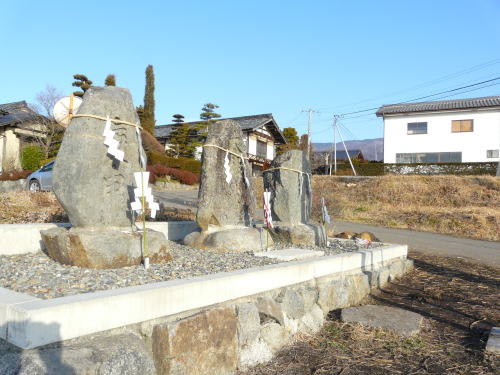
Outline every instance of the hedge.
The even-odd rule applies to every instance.
[[[155,164],[153,165],[148,165],[146,170],[150,172],[150,178],[149,182],[154,183],[158,177],[165,176],[170,176],[184,184],[193,185],[199,183],[200,179],[199,174],[192,173],[192,172],[169,167],[159,164]]]
[[[201,162],[195,159],[181,157],[177,158],[170,157],[164,154],[159,153],[155,152],[147,152],[148,164],[152,165],[156,164],[160,164],[167,167],[179,169],[191,172],[196,174],[201,172]]]
[[[371,162],[369,163],[355,163],[354,165],[357,175],[364,176],[377,176],[389,174],[410,174],[425,175],[440,174],[463,175],[496,175],[496,171],[498,163],[494,162],[462,163],[410,163],[406,164],[386,163]],[[352,175],[352,171],[349,163],[342,163],[337,165],[337,175]],[[326,174],[319,168],[314,171],[318,174]]]
[[[43,152],[40,147],[35,145],[30,145],[32,146],[27,146],[22,149],[22,168],[25,170],[31,170],[33,171],[38,169],[42,165],[42,161],[44,158]]]

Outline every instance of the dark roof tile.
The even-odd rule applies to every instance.
[[[404,103],[388,105],[382,105],[375,114],[379,117],[386,115],[421,112],[442,111],[446,111],[481,108],[500,107],[500,96],[492,96],[488,97],[484,97],[452,100],[435,101],[412,103]]]

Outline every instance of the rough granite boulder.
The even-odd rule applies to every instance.
[[[231,120],[223,120],[210,125],[206,142],[203,148],[201,178],[198,196],[198,207],[196,220],[202,231],[198,234],[191,234],[186,237],[184,243],[191,246],[214,249],[222,252],[227,251],[261,251],[263,247],[260,230],[251,227],[255,211],[255,198],[252,185],[251,172],[246,156],[246,147],[243,141],[243,135],[239,124]]]
[[[74,228],[68,229],[59,227],[41,231],[41,235],[48,255],[53,259],[63,264],[91,268],[115,268],[141,264],[142,258],[142,234],[137,232],[114,230],[107,228]],[[146,238],[148,254],[151,263],[171,261],[172,257],[168,251],[164,234],[153,230],[148,230]]]
[[[310,163],[303,151],[299,150],[290,150],[276,157],[273,161],[270,168],[264,174],[264,189],[271,192],[271,209],[272,217],[275,222],[274,228],[271,232],[275,242],[284,244],[325,246],[327,238],[325,230],[323,226],[311,223],[312,190],[311,185],[311,170]]]
[[[67,213],[72,225],[70,230],[58,228],[40,232],[48,254],[57,261],[70,265],[98,268],[114,268],[138,264],[142,256],[142,234],[137,232],[134,222],[134,214],[129,205],[133,197],[134,182],[133,173],[141,170],[140,161],[140,154],[145,152],[141,148],[134,126],[112,123],[111,128],[115,133],[114,138],[119,141],[118,149],[124,151],[125,156],[122,162],[109,155],[103,134],[105,120],[89,117],[75,117],[68,126],[55,163],[53,173],[53,184],[55,195]],[[129,90],[116,87],[92,87],[85,94],[77,115],[92,115],[138,123],[138,118]],[[151,262],[169,260],[170,256],[167,249],[167,240],[163,234],[149,230],[148,253]]]
[[[152,341],[152,347],[157,373],[161,375],[203,375],[207,374],[230,375],[236,372],[238,361],[237,316],[232,308],[220,308],[211,310],[171,323],[157,325],[153,330]]]

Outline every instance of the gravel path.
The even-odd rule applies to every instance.
[[[175,279],[182,279],[221,272],[225,272],[277,263],[279,261],[265,257],[256,257],[249,253],[228,253],[222,254],[212,251],[195,249],[178,244],[173,244],[171,251],[173,258],[173,262],[152,264],[148,271],[141,266],[126,267],[117,269],[89,269],[73,266],[68,266],[57,263],[43,253],[4,256],[0,256],[0,286],[9,289],[44,299],[48,299],[77,294],[144,284]],[[334,240],[328,248],[314,248],[320,250],[325,251],[325,255],[330,255],[367,248],[367,246],[359,246],[353,241],[340,241]]]

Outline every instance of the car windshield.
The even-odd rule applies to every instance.
[[[41,171],[51,171],[53,167],[54,162],[51,162],[47,164],[41,168]]]

